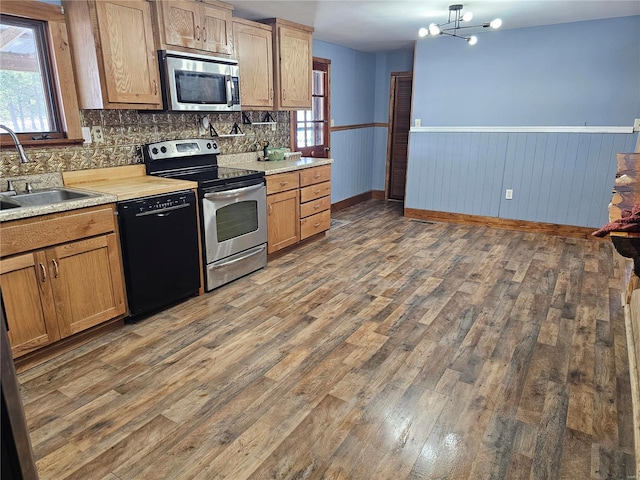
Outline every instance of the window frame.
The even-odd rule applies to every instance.
[[[325,98],[324,119],[322,122],[323,133],[325,140],[323,144],[325,149],[317,154],[314,151],[318,144],[311,147],[299,147],[297,144],[297,131],[298,125],[297,114],[299,110],[290,111],[290,145],[292,150],[302,152],[303,156],[310,156],[318,158],[328,158],[330,149],[330,129],[329,125],[330,121],[330,84],[331,60],[314,56],[313,61],[313,67],[312,71],[322,71],[326,72]],[[312,108],[313,106],[313,98],[315,98],[312,92]],[[314,121],[321,123],[315,119],[318,118],[314,116]]]
[[[67,28],[63,8],[58,5],[47,4],[33,0],[27,0],[19,2],[0,2],[0,15],[4,15],[45,22],[45,35],[51,67],[50,75],[53,85],[49,86],[52,93],[52,102],[57,110],[58,134],[53,138],[32,140],[33,133],[20,133],[16,135],[24,147],[41,146],[83,143],[81,124]],[[13,146],[13,141],[5,131],[0,131],[0,146]]]

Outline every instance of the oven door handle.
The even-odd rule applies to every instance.
[[[263,183],[258,185],[229,190],[217,192],[213,192],[205,193],[204,198],[207,199],[235,197],[254,191],[256,191],[264,187]]]
[[[250,249],[246,254],[239,256],[227,261],[225,260],[217,262],[210,264],[208,268],[216,269],[226,267],[229,265],[233,264],[246,259],[250,257],[260,253],[266,249],[266,245],[263,245]]]

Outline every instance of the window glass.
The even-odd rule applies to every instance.
[[[45,30],[45,22],[3,16],[0,21],[0,124],[6,125],[17,133],[40,133],[53,132],[58,130],[51,94],[49,87],[52,83],[50,79],[49,65],[44,34]]]

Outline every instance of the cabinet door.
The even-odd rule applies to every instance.
[[[272,253],[288,246],[296,244],[299,240],[300,236],[299,211],[299,201],[298,190],[293,190],[267,196],[268,253]]]
[[[47,250],[48,270],[56,303],[58,321],[61,337],[65,337],[86,329],[125,313],[125,307],[122,271],[118,259],[118,250],[116,237],[114,233],[61,245]]]
[[[200,21],[200,4],[190,1],[162,1],[159,4],[162,9],[162,20],[164,32],[164,39],[166,44],[188,48],[200,48],[202,36]]]
[[[241,105],[243,109],[273,109],[273,69],[272,36],[271,30],[255,27],[234,22],[233,27],[233,33],[235,52],[235,56],[238,61],[241,74],[240,79]]]
[[[0,260],[0,287],[2,291],[7,316],[8,332],[13,358],[18,357],[60,339],[51,288],[51,282],[46,269],[46,258],[44,252],[40,252],[17,255]]]
[[[278,30],[280,51],[279,76],[280,80],[279,93],[279,106],[285,109],[312,109],[312,37],[311,33],[279,25]]]
[[[202,30],[201,34],[202,40],[202,49],[218,54],[229,55],[233,53],[232,17],[231,10],[211,5],[202,4]]]
[[[104,65],[105,80],[102,88],[109,103],[150,104],[161,106],[162,101],[159,86],[159,74],[151,24],[151,13],[149,3],[143,0],[109,0],[96,2],[97,23]]]

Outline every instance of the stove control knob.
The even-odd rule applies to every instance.
[[[215,149],[219,148],[218,147],[217,143],[213,142],[213,148]]]
[[[163,145],[160,149],[163,154],[167,152],[167,148],[164,146]]]
[[[158,153],[158,149],[155,147],[153,147],[152,150],[152,152],[154,155]]]
[[[212,147],[212,145],[209,141],[206,145],[206,146],[207,149],[211,149]]]

